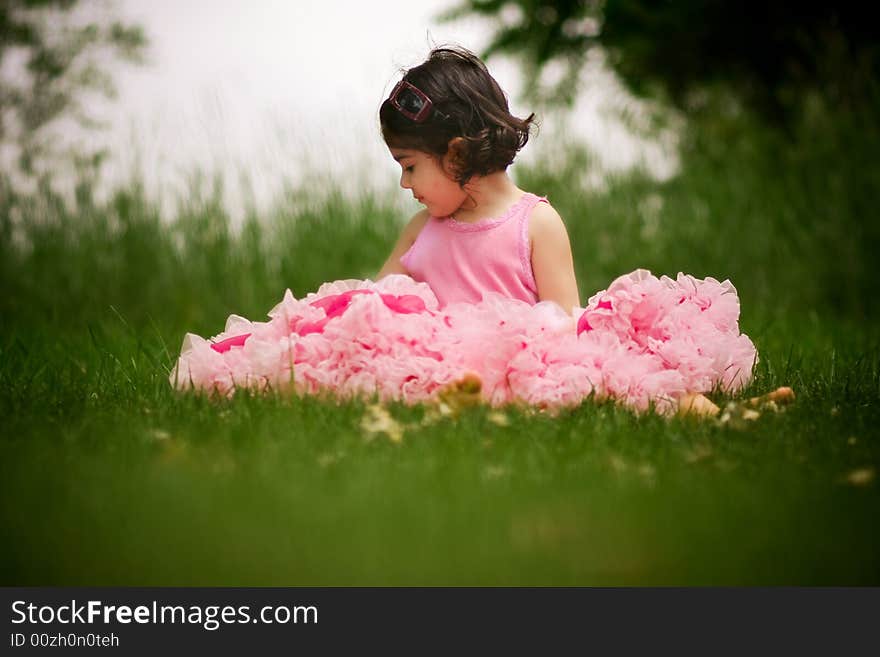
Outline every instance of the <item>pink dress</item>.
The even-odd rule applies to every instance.
[[[459,222],[452,218],[430,218],[409,250],[399,260],[416,281],[429,283],[441,306],[460,301],[474,303],[480,302],[485,294],[491,291],[512,299],[518,299],[533,305],[538,302],[538,294],[530,260],[530,247],[528,237],[528,219],[537,202],[548,202],[544,198],[526,192],[508,211],[498,218],[487,218],[474,223]]]
[[[484,400],[493,405],[520,402],[542,406],[572,406],[589,397],[613,398],[637,410],[674,411],[683,392],[707,392],[718,386],[733,393],[750,381],[757,354],[752,341],[738,330],[739,302],[734,285],[711,278],[699,279],[681,273],[674,279],[637,270],[616,279],[571,316],[553,302],[539,302],[528,256],[528,215],[541,198],[528,193],[503,216],[470,224],[431,218],[402,261],[412,276],[390,275],[377,282],[366,280],[333,281],[298,300],[289,290],[263,323],[230,315],[224,331],[209,340],[188,333],[170,381],[177,388],[232,394],[239,387],[294,390],[298,393],[332,392],[341,397],[358,396],[412,402],[431,400],[446,385],[474,373],[480,376]]]

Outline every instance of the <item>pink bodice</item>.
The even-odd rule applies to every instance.
[[[507,297],[535,304],[538,300],[537,288],[531,265],[528,220],[532,210],[538,202],[548,202],[545,198],[526,192],[520,199],[500,217],[483,219],[474,223],[459,222],[450,217],[429,219],[413,244],[400,261],[414,280],[427,283],[434,292],[441,306],[456,302],[480,302],[486,292],[495,292]]]

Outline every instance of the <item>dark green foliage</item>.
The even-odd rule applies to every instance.
[[[589,49],[599,43],[597,25],[600,2],[593,0],[561,0],[549,2],[545,0],[464,0],[461,4],[442,14],[439,19],[446,21],[456,20],[472,13],[483,17],[497,19],[496,30],[490,43],[481,55],[486,58],[499,54],[513,55],[523,65],[527,78],[526,88],[528,95],[549,99],[553,102],[572,101],[577,87],[577,79]],[[542,68],[551,61],[565,64],[565,74],[560,82],[543,93],[536,84]],[[512,20],[504,20],[503,15],[509,11],[514,15]]]
[[[800,2],[795,9],[787,2],[773,2],[751,5],[710,0],[664,3],[661,7],[639,0],[623,0],[605,3],[603,41],[611,53],[614,67],[636,91],[643,93],[653,84],[661,84],[679,106],[687,108],[690,91],[719,84],[729,85],[744,102],[765,116],[784,123],[810,93],[816,93],[835,106],[847,107],[864,103],[866,93],[875,93],[880,51],[878,32],[872,26],[870,7],[862,3]]]
[[[699,110],[703,92],[720,88],[731,90],[740,101],[776,124],[784,124],[796,115],[803,100],[816,93],[834,107],[855,107],[877,93],[876,77],[880,60],[880,43],[870,4],[858,2],[835,3],[812,1],[796,3],[776,1],[757,4],[723,2],[719,0],[690,0],[657,3],[644,0],[466,0],[445,16],[454,19],[471,13],[497,19],[494,35],[484,54],[506,53],[521,60],[534,77],[549,62],[565,63],[569,74],[546,97],[571,100],[580,69],[591,46],[602,45],[613,68],[638,95],[664,95],[684,110]],[[502,20],[511,13],[516,20]]]

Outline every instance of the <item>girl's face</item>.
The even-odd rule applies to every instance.
[[[402,188],[410,190],[416,200],[423,204],[432,216],[439,217],[450,216],[463,205],[468,196],[449,173],[448,158],[444,157],[443,161],[439,161],[432,155],[418,150],[390,148],[392,156],[400,165],[402,170],[400,184]]]

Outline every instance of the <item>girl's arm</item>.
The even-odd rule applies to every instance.
[[[529,223],[529,234],[531,245],[531,262],[540,301],[554,301],[570,314],[574,307],[581,307],[574,270],[572,253],[567,231],[559,214],[548,203],[539,203],[533,208]]]
[[[400,259],[413,244],[430,216],[426,208],[414,215],[402,231],[390,255],[375,278],[377,281],[390,274],[409,274],[405,267],[400,263]]]

